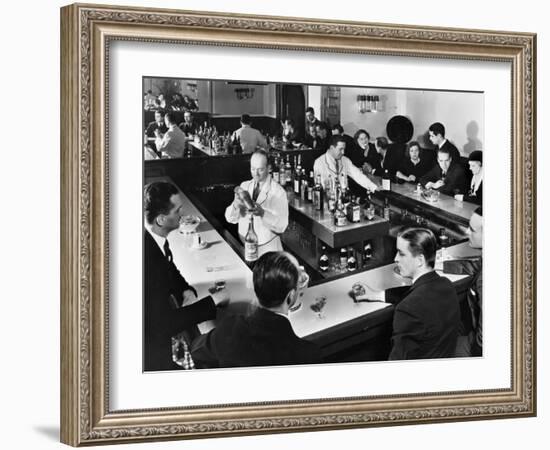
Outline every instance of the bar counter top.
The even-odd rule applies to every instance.
[[[181,194],[185,213],[200,216],[201,222],[196,230],[208,245],[202,249],[196,249],[192,246],[193,234],[183,234],[178,230],[174,230],[168,237],[176,265],[188,282],[197,290],[198,299],[208,295],[208,290],[218,278],[225,280],[230,297],[230,304],[226,309],[233,312],[247,312],[257,304],[252,284],[252,272],[240,257],[196,208],[185,194]],[[374,312],[388,308],[389,304],[377,302],[354,303],[348,293],[355,282],[361,281],[376,289],[386,289],[391,287],[410,284],[410,280],[404,278],[394,272],[394,263],[378,268],[323,283],[306,289],[301,298],[302,305],[297,311],[290,313],[289,318],[297,335],[310,338],[329,337],[332,329],[340,328],[348,322],[365,317]],[[448,254],[459,257],[480,253],[468,247],[465,242],[447,249]],[[316,299],[322,296],[326,297],[326,304],[320,316],[310,308]],[[464,279],[465,276],[442,274],[454,282]],[[202,323],[200,328],[203,333],[212,328],[214,323]]]

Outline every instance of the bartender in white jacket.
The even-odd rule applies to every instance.
[[[286,193],[279,183],[275,182],[269,174],[268,167],[268,157],[266,151],[258,150],[251,155],[250,166],[252,180],[242,182],[240,187],[247,191],[255,204],[254,210],[248,210],[237,194],[232,203],[226,208],[225,217],[229,223],[238,223],[238,231],[243,242],[249,226],[249,213],[254,215],[254,229],[258,237],[258,256],[270,251],[279,251],[283,250],[280,236],[288,226],[288,202]]]
[[[313,168],[315,176],[320,175],[324,187],[328,189],[329,179],[338,180],[343,187],[348,187],[348,182],[347,178],[350,177],[357,183],[367,190],[373,192],[378,190],[378,186],[372,181],[344,155],[346,144],[344,137],[339,135],[334,135],[330,141],[330,146],[326,153],[320,156],[315,160]]]

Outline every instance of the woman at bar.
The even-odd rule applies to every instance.
[[[402,162],[396,174],[397,179],[400,179],[409,182],[415,183],[433,167],[432,161],[428,157],[421,158],[420,144],[416,141],[411,141],[407,146],[407,157]]]
[[[365,129],[359,129],[355,134],[353,138],[353,145],[349,149],[346,147],[345,156],[349,158],[355,166],[362,168],[365,173],[371,173],[373,166],[376,162],[377,158],[376,154],[376,150],[373,144],[369,142],[370,140],[370,135]]]
[[[468,162],[470,170],[472,173],[472,178],[470,183],[470,187],[468,193],[464,196],[464,200],[470,202],[481,205],[482,203],[482,184],[483,180],[482,151],[477,150],[470,153]]]

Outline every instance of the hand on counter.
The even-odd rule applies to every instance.
[[[211,296],[216,306],[224,306],[229,303],[230,299],[229,293],[227,289],[223,288],[211,294]]]
[[[183,292],[183,302],[182,306],[187,306],[196,302],[197,298],[195,294],[192,290],[188,289]]]
[[[385,295],[384,291],[377,291],[365,284],[360,282],[356,282],[352,287],[352,296],[355,302],[385,302]]]
[[[433,189],[438,189],[444,185],[445,184],[443,180],[439,180],[436,182],[430,182],[426,183],[425,187],[428,189],[430,188]]]

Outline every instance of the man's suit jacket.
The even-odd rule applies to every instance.
[[[161,250],[148,231],[144,231],[144,348],[144,371],[172,370],[181,368],[172,361],[171,337],[183,331],[188,331],[193,334],[198,323],[215,318],[216,314],[216,307],[211,297],[207,297],[189,306],[181,307],[183,300],[182,292],[189,289],[197,293],[187,282],[173,263],[168,261]]]
[[[398,146],[393,144],[388,147],[383,163],[382,162],[382,156],[377,152],[373,156],[373,160],[374,166],[372,163],[373,170],[373,174],[379,176],[385,175],[384,174],[387,169],[390,176],[394,176],[401,165],[404,158],[404,154],[402,149]]]
[[[440,277],[434,270],[420,277],[409,287],[399,287],[386,290],[386,301],[396,304],[393,321],[392,348],[389,358],[391,360],[444,358],[454,356],[456,347],[460,320],[459,302],[453,284],[446,278]]]
[[[466,176],[464,170],[460,164],[453,161],[450,165],[445,178],[445,184],[438,189],[441,193],[448,195],[454,195],[456,189],[457,191],[462,194],[466,191]],[[429,182],[435,182],[441,179],[442,175],[442,171],[440,166],[437,163],[433,168],[420,179],[420,183],[424,185]]]
[[[460,163],[460,153],[455,145],[453,144],[448,140],[446,140],[444,144],[441,147],[441,149],[448,150],[450,155],[451,156],[453,161],[457,163]],[[436,150],[437,152],[437,147]]]
[[[209,333],[200,337],[192,344],[192,355],[197,367],[236,367],[309,364],[322,362],[321,353],[318,346],[296,336],[287,318],[263,308],[257,308],[250,316],[229,316],[225,318]]]

